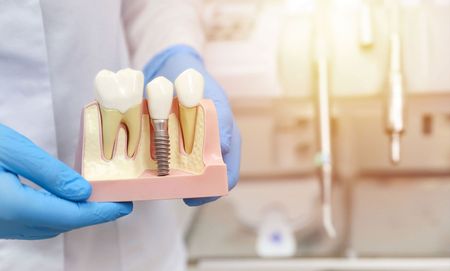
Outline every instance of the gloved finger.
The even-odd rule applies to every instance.
[[[19,234],[15,234],[1,239],[5,239],[22,240],[40,240],[53,238],[59,235],[59,233],[57,234],[51,234],[43,233],[41,234],[29,235]]]
[[[201,206],[202,205],[216,200],[220,198],[221,197],[205,197],[201,198],[193,198],[183,199],[184,203],[189,206],[193,207],[197,206]]]
[[[237,183],[239,179],[240,166],[241,154],[241,138],[239,129],[237,125],[233,126],[232,138],[229,152],[223,155],[223,159],[227,166],[228,184],[228,189],[230,190],[234,188]]]
[[[40,235],[28,236],[26,240],[40,240],[49,239],[57,237],[60,233],[56,234],[44,234]],[[18,238],[13,238],[16,239]]]
[[[62,231],[49,228],[41,227],[37,227],[22,225],[15,223],[8,223],[3,221],[0,224],[0,239],[10,239],[31,240],[46,239],[54,237],[60,234]]]
[[[211,77],[208,74],[205,78],[205,98],[212,100],[216,108],[218,119],[222,154],[225,154],[229,152],[231,145],[231,141],[233,125],[233,120],[234,120],[230,105],[227,97],[224,91],[220,85]]]
[[[76,202],[68,201],[50,194],[41,192],[19,183],[13,174],[4,172],[0,174],[0,221],[13,221],[17,223],[30,225],[31,224],[36,227],[45,227],[63,231],[67,231],[73,229],[82,227],[111,221],[128,214],[132,211],[132,203],[108,203],[86,202]]]
[[[23,216],[23,220],[28,220],[37,221],[40,225],[59,229],[66,231],[78,228],[109,222],[131,213],[134,205],[130,202],[121,203],[107,202],[72,202],[56,197],[53,195],[44,195],[41,193],[28,187],[23,187],[27,194],[33,194],[34,198],[39,198],[39,202],[35,202],[32,208]]]
[[[54,194],[65,199],[77,201],[87,200],[91,193],[91,185],[75,171],[60,161],[54,158],[37,146],[24,136],[5,126],[0,125],[0,166],[9,171],[24,177],[34,182]]]

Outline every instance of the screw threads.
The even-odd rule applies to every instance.
[[[165,176],[169,174],[170,168],[169,164],[170,152],[170,141],[168,131],[168,120],[151,120],[154,128],[154,136],[155,156],[157,164],[157,176]]]
[[[168,134],[164,135],[155,135],[154,144],[155,142],[155,157],[157,162],[157,166],[158,176],[165,176],[169,174],[169,169],[170,147],[170,142]]]

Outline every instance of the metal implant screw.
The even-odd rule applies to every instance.
[[[158,176],[165,176],[169,174],[170,166],[169,168],[170,148],[170,140],[168,132],[168,120],[164,120],[152,119],[152,123],[154,130],[154,134],[155,156],[157,164],[157,168]]]

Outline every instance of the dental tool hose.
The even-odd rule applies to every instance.
[[[322,205],[323,225],[328,235],[333,238],[337,235],[333,224],[332,217],[331,199],[332,195],[332,169],[331,146],[330,116],[329,109],[328,76],[328,63],[325,54],[319,54],[317,59],[318,81],[318,100],[320,143],[320,165],[322,185]]]
[[[401,65],[401,43],[398,23],[398,4],[394,3],[391,7],[391,23],[390,46],[389,73],[389,84],[387,100],[386,126],[386,130],[389,136],[390,142],[390,162],[395,165],[399,163],[401,158],[401,152],[400,148],[401,140],[401,136],[404,131],[405,97],[403,79]]]
[[[318,87],[317,88],[317,100],[318,122],[319,120],[318,130],[320,137],[320,150],[318,160],[320,167],[320,175],[322,183],[322,216],[324,228],[329,237],[334,238],[336,237],[336,231],[333,224],[332,215],[332,175],[331,142],[330,116],[329,95],[328,72],[328,62],[326,50],[325,33],[324,26],[326,21],[323,12],[325,6],[322,0],[321,5],[318,10],[316,24],[316,63]]]

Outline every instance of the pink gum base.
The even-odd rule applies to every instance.
[[[134,179],[124,179],[108,180],[90,181],[92,188],[92,193],[89,200],[101,202],[110,201],[132,201],[181,198],[192,198],[216,196],[222,196],[228,193],[227,171],[221,155],[220,140],[216,110],[212,101],[208,100],[202,100],[199,106],[203,107],[205,127],[203,154],[204,170],[200,175],[193,174],[179,170],[171,170],[168,176],[160,177],[156,176],[155,172],[150,170],[145,171],[142,175]],[[80,138],[76,158],[76,169],[82,174],[82,162],[84,154],[84,109],[81,118]],[[173,104],[172,112],[178,115],[178,103],[175,97]],[[144,100],[143,105],[143,114],[148,114],[147,104]]]

